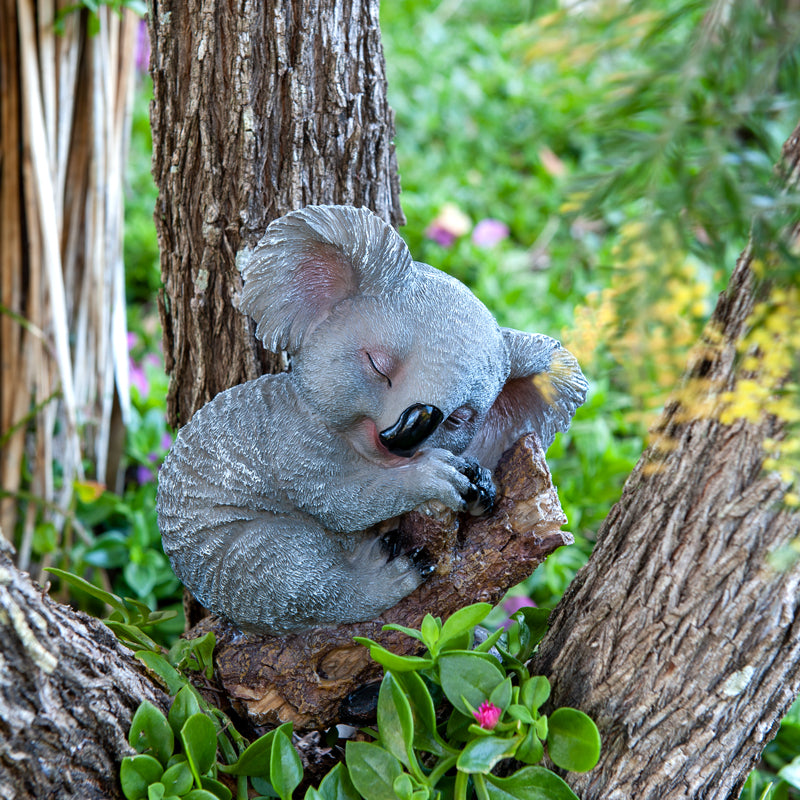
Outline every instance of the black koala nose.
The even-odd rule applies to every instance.
[[[416,404],[404,410],[395,424],[379,433],[380,442],[392,453],[403,456],[410,456],[418,445],[431,435],[442,421],[444,416],[440,409],[432,405]]]

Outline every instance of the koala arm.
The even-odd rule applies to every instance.
[[[363,530],[377,523],[405,513],[433,499],[456,511],[466,511],[482,492],[481,481],[488,481],[488,475],[476,475],[474,467],[466,460],[442,448],[422,448],[410,458],[403,458],[379,451],[366,456],[345,437],[337,437],[323,442],[315,442],[312,459],[305,459],[305,479],[302,484],[295,483],[288,490],[291,501],[330,530],[340,532]],[[482,513],[484,506],[473,513]]]
[[[511,369],[507,380],[481,427],[466,450],[465,455],[478,459],[482,464],[493,468],[504,451],[523,435],[532,432],[537,432],[545,450],[551,445],[557,431],[567,431],[577,408],[586,400],[588,384],[574,356],[556,340],[541,334],[531,334],[503,327],[502,331],[508,349]]]

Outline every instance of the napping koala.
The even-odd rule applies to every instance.
[[[588,387],[574,357],[550,337],[500,328],[486,307],[459,281],[430,266],[415,262],[397,232],[365,208],[318,206],[295,211],[271,223],[244,268],[240,308],[257,320],[257,333],[268,349],[291,354],[291,372],[263,376],[220,393],[183,427],[160,472],[157,510],[164,548],[177,575],[202,605],[248,630],[282,634],[316,626],[371,619],[410,593],[423,580],[427,565],[418,552],[397,554],[389,541],[364,530],[417,507],[441,504],[456,511],[485,512],[495,499],[490,472],[505,449],[524,433],[535,431],[547,449],[557,432],[566,430]]]

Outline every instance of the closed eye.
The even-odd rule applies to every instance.
[[[392,382],[390,378],[377,367],[372,357],[368,351],[366,354],[368,358],[370,364],[373,369],[376,373],[380,375],[387,381],[389,388],[393,387],[392,386]]]

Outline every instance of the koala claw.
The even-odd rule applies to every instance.
[[[464,496],[466,510],[473,516],[481,515],[490,511],[496,501],[496,490],[491,477],[491,472],[483,467],[474,459],[466,458],[464,467],[459,470],[470,482],[470,487]]]
[[[400,533],[396,530],[389,531],[381,537],[381,544],[387,556],[387,562],[393,560],[402,554],[402,545]]]
[[[431,560],[430,553],[422,546],[418,546],[407,553],[408,558],[411,560],[421,577],[425,578],[432,574],[436,568],[435,562]]]

